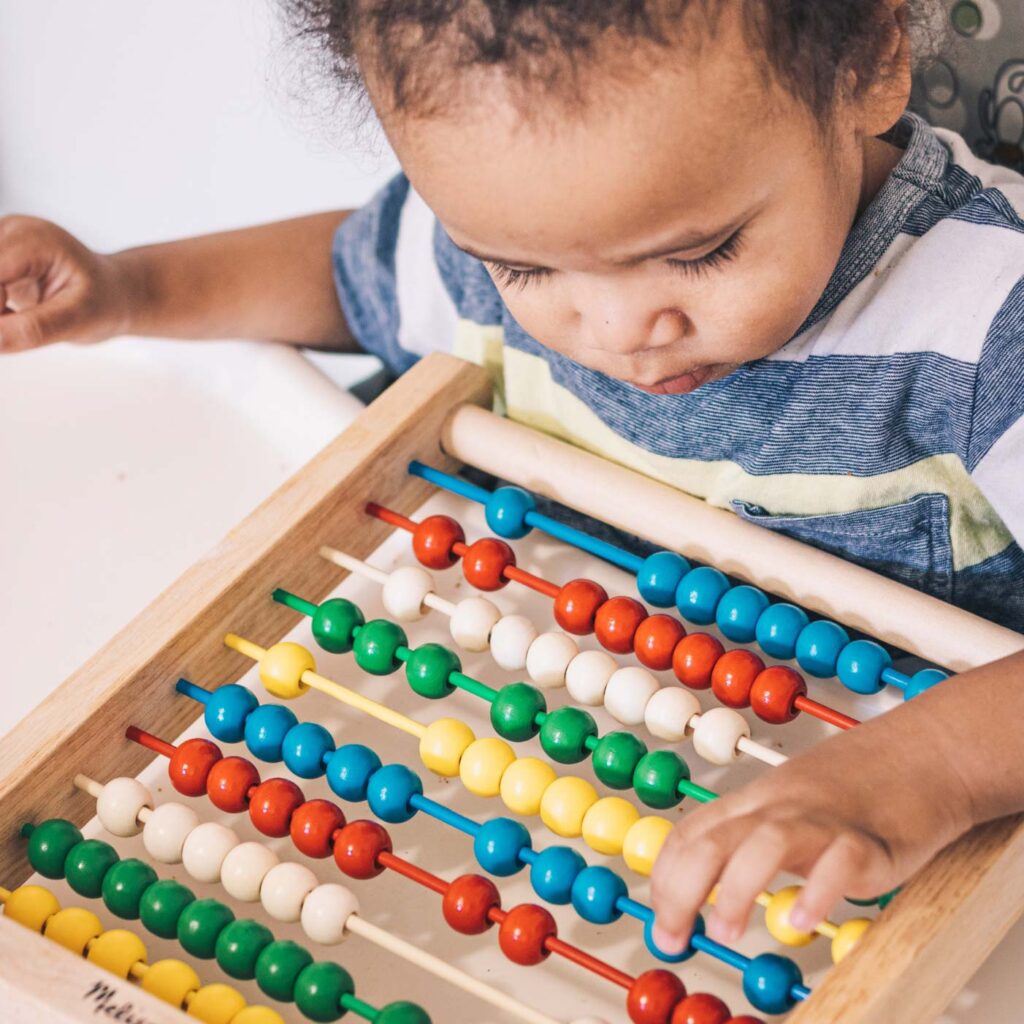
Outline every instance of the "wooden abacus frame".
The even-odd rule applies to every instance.
[[[958,671],[1024,648],[1024,637],[831,556],[760,528],[654,481],[490,414],[491,388],[484,370],[439,353],[423,360],[358,417],[351,425],[36,708],[0,745],[0,884],[13,888],[30,874],[19,829],[22,823],[61,815],[82,824],[94,814],[94,802],[71,783],[80,770],[102,779],[139,773],[151,755],[123,738],[126,726],[133,722],[161,735],[177,735],[201,713],[196,704],[170,695],[178,676],[225,683],[239,679],[252,664],[223,645],[223,634],[232,630],[268,647],[292,630],[298,616],[267,597],[279,585],[319,602],[347,573],[316,555],[321,544],[335,544],[364,558],[382,542],[390,529],[362,513],[369,499],[409,514],[431,494],[429,486],[405,472],[412,458],[453,470],[459,458],[731,573]],[[908,884],[858,946],[788,1018],[789,1024],[927,1024],[941,1012],[1024,909],[1024,818],[1016,816],[978,828],[942,852]],[[157,1024],[183,1022],[185,1015],[0,917],[0,996],[7,1021],[94,1020],[97,980],[109,987],[108,1005],[132,1004],[133,1019]]]

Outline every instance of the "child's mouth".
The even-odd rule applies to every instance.
[[[689,393],[695,390],[707,381],[713,375],[714,366],[702,366],[690,372],[673,377],[667,378],[652,385],[647,385],[631,382],[636,387],[650,394],[673,395]]]

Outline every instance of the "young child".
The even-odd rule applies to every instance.
[[[249,336],[346,351],[362,347],[400,372],[431,348],[449,348],[495,368],[509,414],[576,441],[755,521],[843,555],[1020,631],[1024,628],[1024,178],[974,159],[961,138],[904,113],[910,89],[909,6],[904,0],[333,0],[291,0],[290,9],[344,83],[364,88],[405,169],[367,207],[109,255],[94,254],[54,225],[21,217],[0,220],[0,349],[15,352],[57,340],[92,341],[123,333],[199,338]],[[653,891],[661,946],[680,950],[712,885],[721,884],[707,932],[728,941],[744,929],[755,895],[783,869],[808,878],[790,923],[810,930],[842,895],[870,896],[892,889],[969,826],[1024,808],[1019,722],[1024,720],[1024,654],[970,672],[784,765],[754,784],[682,817],[655,867]]]

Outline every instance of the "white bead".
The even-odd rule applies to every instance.
[[[229,851],[238,845],[240,840],[233,830],[218,822],[203,822],[186,837],[182,852],[182,862],[185,869],[194,879],[201,882],[214,883],[220,880],[222,865]]]
[[[295,862],[282,862],[272,868],[265,877],[261,886],[260,897],[264,910],[278,921],[293,922],[300,919],[303,903],[308,894],[318,885],[318,880],[311,870],[303,865]]]
[[[475,596],[464,599],[457,604],[450,620],[450,632],[456,643],[464,649],[474,652],[482,652],[488,649],[490,632],[501,617],[501,612],[492,602],[484,598]]]
[[[739,758],[740,754],[735,747],[740,738],[750,736],[750,727],[746,720],[735,710],[724,707],[716,707],[704,712],[700,717],[693,731],[693,746],[698,755],[713,764],[720,765],[730,764]]]
[[[619,668],[610,678],[605,691],[604,702],[606,710],[620,723],[628,725],[638,725],[643,723],[647,704],[661,687],[659,681],[646,669],[639,667]]]
[[[400,621],[409,622],[418,621],[426,615],[429,609],[424,606],[423,602],[427,595],[435,591],[433,577],[421,566],[407,565],[396,568],[390,573],[383,586],[381,595],[383,606],[389,614]]]
[[[526,663],[527,673],[536,684],[543,688],[557,688],[565,685],[567,667],[580,651],[575,640],[567,634],[559,632],[542,633],[533,641],[528,650]]]
[[[538,635],[538,630],[529,618],[521,615],[505,615],[495,624],[490,633],[490,644],[492,657],[499,667],[509,671],[519,671],[526,667],[528,650]]]
[[[701,704],[692,692],[679,686],[667,686],[655,693],[648,702],[644,712],[644,723],[653,736],[671,742],[680,742],[693,731],[689,724],[694,716],[701,713]]]
[[[617,661],[604,650],[589,650],[577,654],[568,665],[565,675],[566,686],[569,694],[576,703],[596,707],[603,704],[605,692],[608,682],[619,666]]]
[[[358,899],[350,889],[335,883],[327,883],[316,886],[306,897],[301,910],[301,925],[308,937],[315,942],[325,945],[335,945],[344,941],[348,934],[345,926],[350,916],[359,912]]]
[[[159,806],[149,816],[143,829],[142,838],[145,849],[155,861],[165,864],[176,864],[181,862],[183,845],[187,837],[199,824],[199,817],[193,809],[183,804],[170,802]]]
[[[96,813],[105,829],[114,836],[125,837],[137,835],[144,828],[138,820],[138,814],[145,808],[153,809],[153,799],[148,789],[135,778],[115,778],[106,784],[97,800]]]
[[[261,842],[247,841],[235,847],[227,854],[221,867],[221,883],[228,894],[243,902],[257,902],[260,898],[261,885],[268,872],[280,862],[277,854]]]

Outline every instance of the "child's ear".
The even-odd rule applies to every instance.
[[[907,107],[911,91],[911,50],[906,0],[879,0],[878,15],[885,22],[879,34],[879,44],[870,68],[866,69],[872,76],[866,84],[855,70],[851,69],[848,83],[857,113],[858,128],[865,137],[879,136],[895,124]]]

